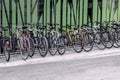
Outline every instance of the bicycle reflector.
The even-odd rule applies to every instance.
[[[11,42],[7,41],[7,48],[10,48],[10,43]]]

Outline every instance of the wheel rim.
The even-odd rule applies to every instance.
[[[41,40],[39,49],[42,57],[46,56],[48,49],[48,43],[46,39],[44,38],[41,39]]]

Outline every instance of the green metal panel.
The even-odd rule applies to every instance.
[[[88,6],[88,0],[84,0],[84,14],[82,14],[82,7],[83,3],[82,5],[83,0],[80,0],[80,17],[78,17],[78,13],[75,12],[78,12],[76,8],[76,0],[71,0],[73,1],[73,5],[75,17],[77,21],[77,25],[78,23],[78,19],[80,19],[80,23],[82,26],[82,22],[87,23],[87,14],[88,10],[87,12],[88,8],[87,10]],[[44,21],[45,23],[49,23],[50,21],[50,0],[45,0],[44,3]],[[108,9],[106,9],[106,3],[107,0],[103,0],[102,7],[103,7],[102,12],[102,21],[105,21],[106,19],[106,10],[107,10],[108,13],[107,14],[111,13],[110,12],[110,10]],[[15,25],[16,25],[16,8],[14,0],[12,0],[12,24]],[[98,2],[97,0],[93,0],[93,21],[96,21],[97,19],[97,6]],[[60,24],[60,0],[58,0],[58,3],[56,5],[56,12],[57,10],[56,14],[57,18],[56,19],[56,23]],[[66,24],[66,0],[63,0],[63,22],[62,20],[64,27]],[[27,0],[27,21],[30,22],[30,6],[31,6],[30,2],[31,0]],[[33,12],[32,18],[33,20],[31,21],[36,22],[37,22],[37,6],[36,4],[35,10]],[[2,18],[3,24],[4,26],[8,25],[7,22],[6,16],[5,14],[5,10],[3,6],[3,11],[2,16],[3,14],[3,20]],[[24,0],[19,0],[20,2],[21,7],[22,11],[22,14],[24,18]],[[20,14],[20,10],[18,10],[18,24],[21,25],[22,25],[21,15]],[[119,14],[117,16],[117,12],[118,13],[120,13],[120,6],[118,6],[118,8],[115,14],[114,18],[116,21],[118,16],[119,17],[119,21],[120,19]],[[4,0],[7,8],[7,13],[9,16],[9,0]],[[70,24],[70,6],[68,6],[68,24]],[[74,22],[74,17],[72,14],[72,24],[76,24]],[[33,7],[34,5],[36,1],[37,0],[32,0],[32,1],[33,5],[32,3]],[[52,14],[53,24],[54,22],[54,14]],[[84,21],[82,21],[82,16],[84,16]],[[111,21],[112,19],[112,13],[110,17]],[[40,22],[42,22],[42,18],[41,17]],[[99,11],[99,16],[100,14],[100,9]],[[119,5],[120,5],[120,1],[118,0],[119,1]],[[113,10],[112,8],[112,12],[113,14]],[[100,20],[100,15],[99,18]],[[109,17],[108,15],[107,18]],[[111,1],[113,0],[109,0]]]

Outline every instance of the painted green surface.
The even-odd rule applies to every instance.
[[[88,8],[87,10],[88,4],[88,0],[84,0],[85,3],[84,2],[84,7],[85,11],[84,9],[84,14],[82,14],[82,4],[83,6],[82,2],[83,0],[80,0],[81,4],[80,2],[80,15],[79,19],[77,16],[77,20],[80,19],[81,26],[82,24],[83,21],[85,24],[87,23],[87,13],[88,11],[87,12]],[[44,18],[45,23],[49,23],[50,19],[49,21],[50,17],[50,1],[51,0],[45,0],[45,4],[46,4],[46,1],[47,1],[47,11],[48,12],[44,11],[44,15],[45,13]],[[14,26],[16,22],[16,13],[15,9],[16,11],[14,0],[12,0],[12,10],[13,8],[12,15],[12,20],[13,24],[12,22],[13,26]],[[93,0],[93,7],[94,5],[93,10],[93,21],[96,21],[97,19],[97,0]],[[66,0],[63,0],[63,22],[62,20],[64,27],[66,24]],[[59,25],[60,23],[60,0],[59,0],[57,4],[57,13],[56,11],[57,15],[56,13],[57,17],[56,20]],[[105,21],[106,19],[106,0],[103,0],[103,5],[102,20]],[[27,20],[29,24],[30,20],[30,0],[27,0],[27,7],[28,7],[27,11],[28,15],[27,13]],[[37,22],[37,5],[35,9],[32,18],[33,16],[33,22]],[[3,25],[6,26],[7,24],[6,15],[5,17],[5,12],[3,9]],[[20,0],[20,2],[22,9],[22,13],[24,17],[24,0]],[[9,14],[9,0],[5,0],[7,8],[8,13],[7,11],[8,16]],[[116,12],[114,18],[116,21],[117,19],[117,12],[120,12],[120,5],[119,7]],[[23,24],[22,23],[20,16],[20,12],[18,12],[19,17],[18,15],[19,20],[18,21],[19,25]],[[73,0],[74,7],[75,13],[76,11],[76,0]],[[70,5],[68,8],[68,15],[70,14]],[[68,16],[68,24],[70,24],[70,17]],[[72,16],[72,24],[74,24],[74,20]],[[107,17],[109,17],[109,10],[107,9],[108,12]],[[36,0],[33,0],[33,6],[34,4]],[[99,12],[99,21],[100,19],[100,10]],[[84,16],[84,21],[83,20],[82,22],[82,17]],[[54,15],[53,17],[53,23],[54,21]],[[111,21],[112,19],[112,14],[111,16]],[[46,16],[47,16],[47,20],[46,21]],[[42,22],[42,19],[39,21]],[[45,5],[45,9],[46,9],[46,5]],[[112,12],[113,14],[113,10],[112,8]],[[119,19],[120,21],[120,16]],[[119,3],[120,4],[120,0]],[[45,14],[47,13],[47,15]]]

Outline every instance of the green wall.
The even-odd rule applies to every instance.
[[[87,22],[87,14],[88,10],[87,12],[88,8],[87,10],[88,6],[88,0],[84,0],[84,10],[85,8],[84,13],[83,15],[82,12],[82,4],[83,6],[82,2],[83,0],[80,0],[81,4],[80,2],[80,15],[79,19],[77,16],[77,20],[80,19],[81,26],[82,24],[82,18],[84,15],[84,21],[83,21],[85,25]],[[49,23],[50,19],[49,21],[50,17],[50,1],[51,0],[45,0],[45,4],[46,4],[46,1],[47,1],[47,22],[46,21],[46,12],[45,10],[44,13],[44,19],[45,23],[48,23]],[[13,26],[15,25],[16,21],[16,11],[15,4],[14,0],[12,0],[12,22]],[[92,18],[93,16],[93,21],[96,21],[97,19],[97,0],[93,0],[93,14]],[[66,0],[63,0],[63,22],[62,20],[64,27],[66,24]],[[56,19],[57,23],[60,23],[60,0],[58,0],[57,6],[57,10],[56,14],[57,18]],[[104,22],[106,19],[106,0],[103,0],[103,1],[102,5],[103,4],[102,19]],[[28,13],[27,16],[27,21],[30,22],[30,0],[27,0],[27,8],[28,6],[27,13]],[[37,7],[36,5],[34,12],[32,16],[33,18],[33,22],[37,22]],[[5,16],[4,6],[3,8],[3,14],[2,12],[3,18],[3,25],[5,26],[7,25],[6,14]],[[24,16],[24,0],[20,0],[20,2],[22,10],[23,18]],[[9,16],[9,0],[4,0],[6,4],[7,8],[7,13]],[[19,25],[23,24],[22,23],[19,9],[18,12],[19,17],[18,15],[19,20],[18,21]],[[69,17],[70,11],[70,6],[68,6],[68,24],[70,24],[70,15]],[[115,14],[114,19],[117,20],[117,12],[120,12],[120,7],[119,5],[119,8],[118,8],[116,13]],[[73,0],[73,2],[75,13],[76,11],[76,0]],[[74,24],[74,19],[72,15],[72,24]],[[107,8],[108,13],[107,17],[109,18],[109,11]],[[33,0],[33,5],[34,5],[36,0]],[[100,10],[99,12],[99,21],[100,19]],[[41,17],[40,22],[42,22],[42,18]],[[45,6],[44,4],[45,8],[44,9],[46,10],[46,5]],[[53,23],[54,21],[54,15],[53,17]],[[112,14],[111,16],[111,21],[112,19]],[[113,10],[112,8],[112,12],[113,14]],[[76,17],[76,12],[75,15]],[[120,0],[119,3],[120,4]],[[120,20],[120,17],[119,18]],[[77,23],[78,25],[78,22]]]

